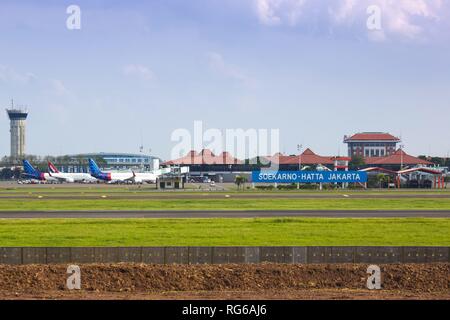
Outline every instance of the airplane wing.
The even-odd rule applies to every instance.
[[[62,182],[66,182],[70,181],[70,179],[63,177],[59,177],[51,176],[52,178],[57,179],[57,180]]]
[[[136,175],[134,171],[132,171],[132,175],[133,174],[131,177],[127,178],[126,178],[122,181],[130,181],[134,182],[136,177]]]

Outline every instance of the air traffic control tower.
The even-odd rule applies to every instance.
[[[15,108],[13,103],[10,109],[6,110],[8,114],[10,121],[10,149],[11,147],[10,155],[13,160],[18,160],[25,155],[25,141],[26,121],[28,113],[25,109]]]

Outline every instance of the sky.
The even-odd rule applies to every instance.
[[[168,160],[175,143],[170,137],[175,130],[182,128],[193,131],[195,121],[203,121],[203,128],[232,129],[280,129],[280,151],[290,154],[296,153],[298,143],[324,155],[346,155],[343,136],[362,131],[382,131],[401,136],[406,152],[415,155],[447,156],[450,151],[450,21],[450,1],[435,0],[176,0],[120,1],[116,0],[39,0],[1,0],[0,5],[0,106],[8,108],[13,97],[16,105],[26,106],[29,112],[27,123],[27,154],[57,155],[93,152],[138,152],[142,143],[146,152]],[[9,121],[5,111],[0,118],[0,156],[9,155]],[[81,29],[67,29],[67,7],[77,5],[81,11]]]

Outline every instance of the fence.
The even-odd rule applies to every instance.
[[[215,264],[236,263],[240,264],[269,262],[274,263],[299,263],[304,264],[323,263],[424,263],[449,262],[450,247],[356,247],[352,246],[346,247],[269,247],[264,246],[260,247],[4,247],[0,248],[0,264],[47,264],[70,263],[117,263],[122,262],[156,264]]]

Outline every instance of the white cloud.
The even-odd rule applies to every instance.
[[[138,78],[146,82],[150,82],[154,80],[154,74],[150,69],[145,66],[137,64],[130,64],[123,67],[123,74],[127,76],[137,77]]]
[[[328,11],[331,17],[338,23],[344,23],[349,21],[350,16],[354,9],[357,4],[357,0],[342,0],[341,2],[337,2],[338,4],[337,8],[330,7],[329,6]]]
[[[377,42],[382,42],[386,40],[387,39],[386,36],[385,32],[382,30],[373,30],[369,32],[368,32],[367,36],[370,41]]]
[[[237,67],[226,62],[225,61],[222,55],[216,52],[208,52],[207,55],[209,65],[212,70],[224,76],[238,81],[246,85],[253,86],[253,80]]]
[[[8,66],[0,65],[0,82],[14,86],[29,85],[40,90],[45,90],[59,96],[69,95],[70,92],[61,80],[55,79],[49,79],[41,77],[37,77],[34,73],[28,72],[22,73],[17,71],[13,68]]]
[[[424,32],[425,26],[439,22],[439,11],[442,6],[442,0],[362,0],[358,1],[350,0],[342,0],[335,6],[330,9],[331,18],[339,25],[344,24],[350,20],[361,20],[360,16],[366,19],[365,11],[368,6],[374,5],[379,7],[381,11],[382,29],[383,32],[376,32],[378,35],[374,36],[369,31],[369,37],[376,39],[380,39],[379,35],[384,35],[384,37],[389,35],[402,37],[412,39],[421,36]]]
[[[8,83],[25,85],[37,80],[37,78],[34,74],[29,72],[25,73],[21,73],[12,68],[8,66],[0,65],[0,81],[3,82]]]
[[[55,79],[50,79],[43,77],[39,77],[34,74],[30,72],[25,72],[23,73],[18,71],[12,67],[8,66],[0,65],[0,82],[9,85],[13,87],[28,86],[30,90],[32,89],[51,94],[59,96],[67,96],[71,94],[70,92],[61,80]]]
[[[266,25],[278,25],[286,23],[292,26],[296,24],[298,20],[302,13],[303,5],[308,0],[255,0],[255,6],[258,17],[261,22]]]
[[[257,0],[256,3],[256,7],[258,16],[260,20],[263,24],[270,25],[276,25],[280,23],[281,21],[280,17],[276,16],[275,11],[273,7],[273,5],[270,0]]]
[[[62,81],[57,79],[53,79],[52,81],[51,79],[51,84],[54,91],[58,96],[63,96],[70,95],[70,92],[66,87]]]
[[[333,1],[301,0],[255,0],[255,12],[260,22],[265,25],[270,26],[288,25],[292,26],[313,24],[319,22],[328,29],[335,30],[341,28],[346,28],[353,32],[367,34],[368,38],[376,41],[396,37],[407,39],[415,39],[426,38],[431,32],[438,32],[447,33],[448,22],[445,26],[443,16],[450,16],[450,4],[441,0],[337,0]],[[371,5],[377,5],[381,9],[382,31],[371,32],[365,28],[368,16],[366,10]]]

